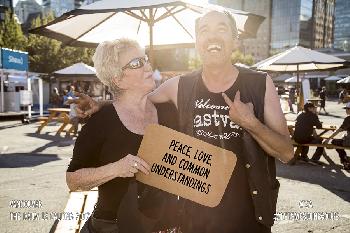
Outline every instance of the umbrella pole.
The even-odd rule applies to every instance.
[[[300,87],[299,72],[299,65],[297,65],[297,99],[298,97],[297,106],[297,114],[298,114],[301,108],[301,92]]]
[[[154,22],[153,9],[149,9],[149,21],[148,26],[149,24],[150,39],[149,46],[150,44],[149,49],[149,60],[151,64],[151,65],[154,69],[154,61],[153,44],[153,30]]]

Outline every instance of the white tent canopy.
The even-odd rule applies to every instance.
[[[284,74],[280,75],[274,78],[273,79],[274,82],[283,82],[287,79],[291,78],[293,76],[290,74]]]
[[[81,63],[77,63],[63,69],[53,72],[54,74],[59,75],[95,75],[96,73],[96,72],[95,68],[80,62]]]

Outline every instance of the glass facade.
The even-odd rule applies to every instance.
[[[299,45],[310,48],[324,48],[331,47],[333,42],[333,25],[335,2],[334,0],[296,0],[292,1],[288,0],[273,0],[272,8],[271,31],[271,48],[270,53],[275,54],[282,51],[297,45]]]
[[[243,39],[241,49],[243,53],[247,55],[249,54],[253,56],[255,62],[265,59],[269,57],[270,43],[270,24],[271,2],[273,0],[218,0],[216,1],[210,1],[208,2],[219,4],[223,6],[229,7],[234,9],[241,10],[264,16],[266,18],[260,26],[258,30],[256,38],[252,39]]]
[[[0,0],[0,22],[2,22],[5,18],[5,12],[9,10],[12,12],[13,12],[12,1],[13,0]]]
[[[346,51],[350,51],[350,0],[336,0],[335,13],[334,34],[334,47]]]
[[[301,26],[300,21],[301,5],[301,1],[279,0],[273,0],[272,8],[271,29],[271,54],[275,54],[281,51],[294,46],[300,43],[300,28]],[[309,12],[305,12],[307,8],[304,8],[303,15],[303,22],[306,22],[308,19],[308,15],[313,14]],[[304,23],[302,27],[306,27]]]
[[[15,7],[15,12],[18,18],[21,23],[26,23],[29,16],[29,15],[42,12],[42,7],[34,0],[28,0],[24,1],[18,1]]]
[[[53,14],[57,17],[61,16],[63,14],[76,8],[80,7],[83,2],[82,0],[64,0],[66,1],[58,0],[43,0],[42,3],[43,9],[44,7],[44,12],[47,13],[51,11],[55,13]]]
[[[334,18],[335,0],[314,0],[314,16],[313,43],[312,48],[323,48],[332,47],[333,39],[333,30]]]

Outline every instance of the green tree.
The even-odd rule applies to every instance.
[[[30,64],[30,70],[32,71],[44,73],[51,73],[55,71],[79,62],[83,62],[92,66],[92,62],[91,58],[93,54],[94,50],[92,49],[63,46],[61,42],[46,37],[33,34],[30,34],[28,41],[28,48]],[[47,24],[54,19],[53,13],[49,13],[49,14],[42,18],[36,18],[32,23],[32,28]]]
[[[46,37],[32,34],[30,34],[28,40],[28,46],[27,50],[29,54],[30,70],[35,72],[50,73],[62,67],[61,62],[58,55],[60,48],[60,42]],[[38,17],[32,21],[32,28],[40,26],[49,22],[54,19],[53,14],[51,13],[42,18]]]
[[[246,55],[242,54],[239,50],[236,50],[231,56],[231,60],[233,64],[238,63],[240,63],[250,66],[254,64],[254,60],[253,58],[250,54]]]
[[[17,23],[15,17],[14,19],[14,14],[10,14],[10,12],[6,10],[5,16],[5,20],[1,23],[0,24],[0,47],[2,47],[17,50],[25,50],[26,48],[27,40],[22,31],[20,24]]]

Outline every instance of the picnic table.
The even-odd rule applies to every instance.
[[[302,147],[302,146],[315,147],[322,147],[325,149],[339,149],[350,150],[350,147],[338,146],[331,144],[321,143],[323,144],[312,144],[310,143],[300,144],[292,140],[292,143],[295,148],[296,146],[296,149],[294,153],[294,159],[293,159],[288,163],[291,164],[295,164],[296,158],[299,157]],[[322,128],[319,129],[315,128],[317,130],[322,131],[317,135],[323,139],[333,139],[329,136],[325,136],[324,134],[331,131],[335,131],[337,130],[336,126],[330,125],[326,125],[322,124]],[[293,136],[295,127],[295,122],[293,121],[287,121],[288,130],[289,130],[291,138]],[[325,151],[322,153],[326,153]]]
[[[50,108],[48,109],[49,115],[48,117],[41,117],[39,118],[40,122],[40,124],[36,132],[38,133],[42,132],[40,131],[51,122],[61,122],[62,124],[58,130],[57,129],[56,135],[60,135],[60,134],[64,129],[70,122],[69,116],[70,110],[71,109],[65,108]],[[68,132],[72,131],[70,128]]]
[[[322,128],[318,129],[314,127],[317,130],[322,131],[317,135],[324,138],[328,138],[323,135],[330,131],[335,131],[337,129],[336,126],[330,125],[326,125],[322,124]],[[295,127],[295,122],[293,121],[287,121],[287,123],[288,129],[291,135],[292,136],[293,136]]]

